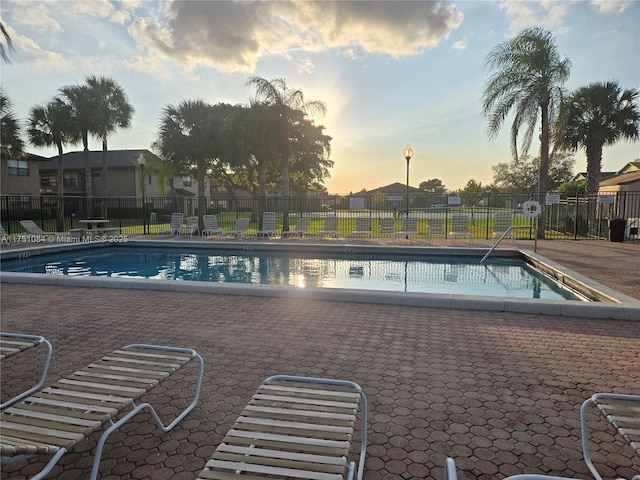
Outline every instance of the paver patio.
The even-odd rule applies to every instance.
[[[2,284],[0,290],[2,330],[45,335],[55,348],[48,384],[121,345],[142,342],[193,347],[205,358],[206,370],[200,404],[187,418],[170,433],[162,435],[144,413],[109,438],[102,458],[101,479],[194,479],[261,381],[275,373],[340,378],[359,382],[368,396],[370,407],[369,451],[365,472],[365,479],[441,478],[445,456],[455,457],[462,479],[498,479],[518,473],[543,473],[591,479],[580,450],[579,407],[585,398],[598,391],[640,393],[640,322],[544,316],[498,312],[434,309],[371,304],[336,303],[294,299],[225,296],[205,294]],[[538,253],[640,300],[640,243],[548,241],[539,243]],[[605,422],[597,422],[594,460],[608,478],[632,476],[640,472],[640,462]],[[43,352],[30,350],[2,369],[3,397],[33,381],[37,374],[33,367]],[[166,415],[180,408],[196,371],[167,380],[149,395]],[[63,458],[50,477],[66,480],[87,478],[97,436]],[[21,479],[36,472],[43,464],[32,462],[2,467],[1,479]]]

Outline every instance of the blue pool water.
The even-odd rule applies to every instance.
[[[310,254],[291,252],[277,253],[198,249],[144,248],[124,246],[62,252],[34,256],[24,259],[2,260],[2,271],[38,273],[53,275],[124,277],[186,281],[222,282],[273,285],[287,285],[301,288],[314,287],[450,294],[457,294],[520,298],[582,300],[582,298],[548,278],[525,262],[514,258],[491,258],[481,266],[477,257],[441,256],[417,256],[334,254]]]

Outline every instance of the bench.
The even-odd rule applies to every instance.
[[[0,332],[0,360],[4,360],[14,355],[25,351],[39,345],[45,345],[47,351],[39,380],[34,386],[7,400],[0,405],[1,410],[36,391],[41,388],[44,383],[48,370],[52,353],[52,346],[45,338],[41,336]],[[11,370],[11,367],[2,367],[6,369]]]
[[[265,380],[228,432],[199,476],[199,480],[223,479],[284,478],[296,478],[321,480],[352,479],[356,471],[355,462],[349,462],[348,457],[359,405],[362,404],[362,438],[356,478],[362,478],[366,453],[367,409],[366,397],[358,385],[348,381],[277,375]]]
[[[595,406],[605,418],[629,444],[636,454],[640,456],[640,395],[631,395],[608,393],[596,393],[582,404],[580,412],[582,445],[585,462],[593,475],[598,480],[603,480],[592,461],[589,451],[587,414],[590,406]],[[634,480],[640,479],[640,475],[633,476]]]
[[[108,436],[142,410],[148,410],[159,428],[166,432],[171,430],[195,407],[199,396],[204,366],[201,356],[191,349],[143,344],[133,344],[121,348],[0,412],[0,451],[3,463],[15,463],[34,456],[52,456],[46,465],[33,479],[44,478],[66,452],[109,423],[98,441],[90,476],[92,480],[97,478],[103,446]],[[148,403],[137,403],[139,398],[192,360],[198,360],[198,374],[191,403],[165,427],[153,406]]]

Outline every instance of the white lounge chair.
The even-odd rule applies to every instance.
[[[276,236],[277,230],[277,216],[276,212],[263,212],[262,225],[261,229],[256,232],[257,237],[264,236],[262,237],[272,238]]]
[[[310,222],[310,218],[306,217],[298,218],[295,228],[291,230],[282,232],[282,237],[284,238],[292,236],[300,237],[298,238],[303,239],[304,235],[309,233]]]
[[[454,237],[466,237],[470,245],[472,242],[472,235],[469,231],[468,224],[468,217],[465,215],[458,215],[456,214],[451,216],[451,228],[449,234],[449,240],[451,243]]]
[[[172,430],[197,404],[201,386],[204,367],[203,358],[192,349],[164,346],[135,344],[123,347],[3,410],[0,414],[0,449],[3,463],[21,461],[34,456],[45,456],[49,459],[45,466],[34,478],[44,478],[65,454],[77,444],[89,438],[94,432],[103,431],[96,445],[94,460],[89,478],[93,480],[97,478],[103,446],[108,436],[140,412],[146,409],[159,428],[165,432]],[[193,389],[194,393],[191,403],[174,418],[169,425],[164,425],[153,406],[148,402],[138,403],[139,398],[192,360],[197,360],[198,370]],[[173,405],[169,410],[176,411]]]
[[[338,234],[338,220],[336,216],[329,216],[325,218],[324,225],[323,229],[317,232],[317,235],[322,237],[327,236],[331,236],[336,238]]]
[[[415,217],[404,217],[402,225],[401,230],[394,232],[393,235],[394,240],[399,237],[409,238],[418,236],[418,219]]]
[[[40,389],[45,381],[49,366],[52,353],[52,347],[49,341],[41,336],[0,332],[0,360],[4,360],[14,355],[40,345],[46,346],[46,353],[38,382],[33,386],[9,399],[0,405],[0,409],[3,409]]]
[[[207,236],[220,235],[225,232],[219,228],[216,215],[203,215],[203,220],[204,228],[201,233],[202,236]]]
[[[9,244],[9,237],[4,228],[1,224],[0,227],[0,244],[4,243]]]
[[[380,218],[379,233],[380,237],[381,237],[387,234],[392,236],[395,231],[395,218]]]
[[[198,480],[211,479],[252,478],[279,479],[290,478],[323,480],[336,479],[354,479],[361,480],[363,476],[367,445],[367,399],[360,386],[352,382],[328,379],[285,376],[274,376],[265,380],[225,436],[197,478]],[[347,461],[357,420],[357,413],[360,408],[362,419],[361,445],[358,463]]]
[[[192,237],[194,232],[199,233],[199,221],[198,217],[192,216],[186,218],[186,226],[181,226],[180,235],[188,235]]]
[[[513,216],[511,212],[499,211],[494,214],[494,227],[492,237],[495,238],[500,238],[512,225],[512,218]],[[510,233],[512,243],[515,243],[515,236],[513,230],[511,230]]]
[[[161,230],[159,233],[161,234],[180,235],[182,228],[184,217],[184,213],[172,213],[170,221],[170,225],[168,229]]]
[[[372,237],[371,218],[369,217],[357,217],[356,220],[356,229],[351,232],[350,237],[365,237],[370,238]]]
[[[41,237],[47,237],[51,236],[60,237],[67,236],[70,234],[63,232],[47,232],[42,229],[36,224],[31,220],[21,220],[20,223],[24,229],[28,232],[29,235]]]
[[[440,236],[445,237],[445,231],[443,227],[443,223],[441,219],[435,219],[431,220],[428,220],[427,231],[427,236]]]
[[[223,230],[221,235],[230,236],[234,236],[239,238],[247,234],[250,218],[240,218],[236,220],[234,227],[230,230]]]
[[[573,477],[563,477],[553,476],[538,474],[520,474],[503,478],[503,480],[573,480]],[[454,459],[448,457],[446,460],[444,472],[444,480],[458,480]]]

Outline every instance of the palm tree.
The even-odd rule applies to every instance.
[[[20,133],[20,124],[12,108],[12,103],[9,97],[0,88],[0,149],[2,157],[12,159],[20,158],[24,153],[24,142],[21,137]]]
[[[0,22],[0,31],[6,45],[0,41],[0,57],[6,62],[10,62],[8,55],[9,51],[13,50],[13,45],[11,37],[8,32],[4,24],[5,23]]]
[[[540,167],[538,177],[538,187],[540,199],[544,198],[547,191],[549,164],[549,150],[551,138],[551,126],[555,121],[563,96],[562,86],[569,76],[571,64],[567,58],[561,59],[551,31],[538,27],[533,27],[520,32],[516,37],[501,44],[494,48],[487,57],[486,66],[494,72],[485,84],[483,93],[482,106],[483,114],[489,119],[488,130],[489,138],[494,138],[499,132],[508,115],[512,110],[514,115],[511,131],[512,154],[517,162],[518,156],[518,137],[524,127],[524,136],[520,154],[527,154],[540,120]],[[544,217],[540,216],[537,238],[544,238]]]
[[[72,109],[72,116],[74,119],[78,134],[82,140],[83,146],[85,193],[87,201],[86,210],[87,218],[91,218],[93,213],[93,185],[88,143],[89,133],[98,132],[96,116],[97,104],[90,88],[87,85],[64,86],[60,90],[62,98]]]
[[[214,139],[216,135],[214,131],[215,107],[201,100],[186,100],[176,106],[169,105],[163,109],[159,137],[156,144],[162,158],[168,159],[179,168],[184,169],[196,168],[197,190],[200,203],[199,208],[200,218],[204,211],[204,203],[205,193],[204,184],[207,167],[207,163],[215,159],[214,148]],[[200,230],[205,227],[200,224]]]
[[[296,111],[314,115],[324,115],[326,111],[326,103],[316,100],[306,101],[303,92],[298,89],[291,89],[284,78],[276,78],[270,81],[261,77],[251,77],[246,83],[256,89],[256,98],[274,107],[271,119],[272,129],[277,139],[282,169],[282,195],[286,198],[290,193],[289,165],[290,161],[290,138]],[[289,230],[288,213],[288,202],[284,201],[283,230]]]
[[[623,139],[633,141],[639,139],[640,121],[640,112],[636,103],[639,93],[636,89],[622,90],[618,83],[614,81],[603,83],[592,83],[577,90],[564,102],[558,130],[559,140],[562,146],[571,151],[576,151],[580,146],[586,150],[587,162],[587,179],[586,194],[591,195],[597,193],[600,179],[603,146],[613,144]]]
[[[31,144],[37,147],[43,147],[56,146],[58,150],[58,168],[56,177],[58,206],[57,211],[57,231],[64,231],[64,193],[63,188],[64,176],[63,153],[63,145],[70,145],[79,142],[79,134],[73,119],[72,108],[60,98],[55,98],[46,105],[33,107],[30,114],[28,134]]]
[[[109,135],[113,134],[117,128],[128,129],[131,125],[131,118],[135,110],[129,102],[126,94],[122,88],[111,78],[103,77],[89,76],[85,81],[95,99],[97,106],[95,131],[91,132],[102,141],[102,193],[105,197],[107,193],[107,182],[108,166],[107,161],[108,147],[107,143]]]

